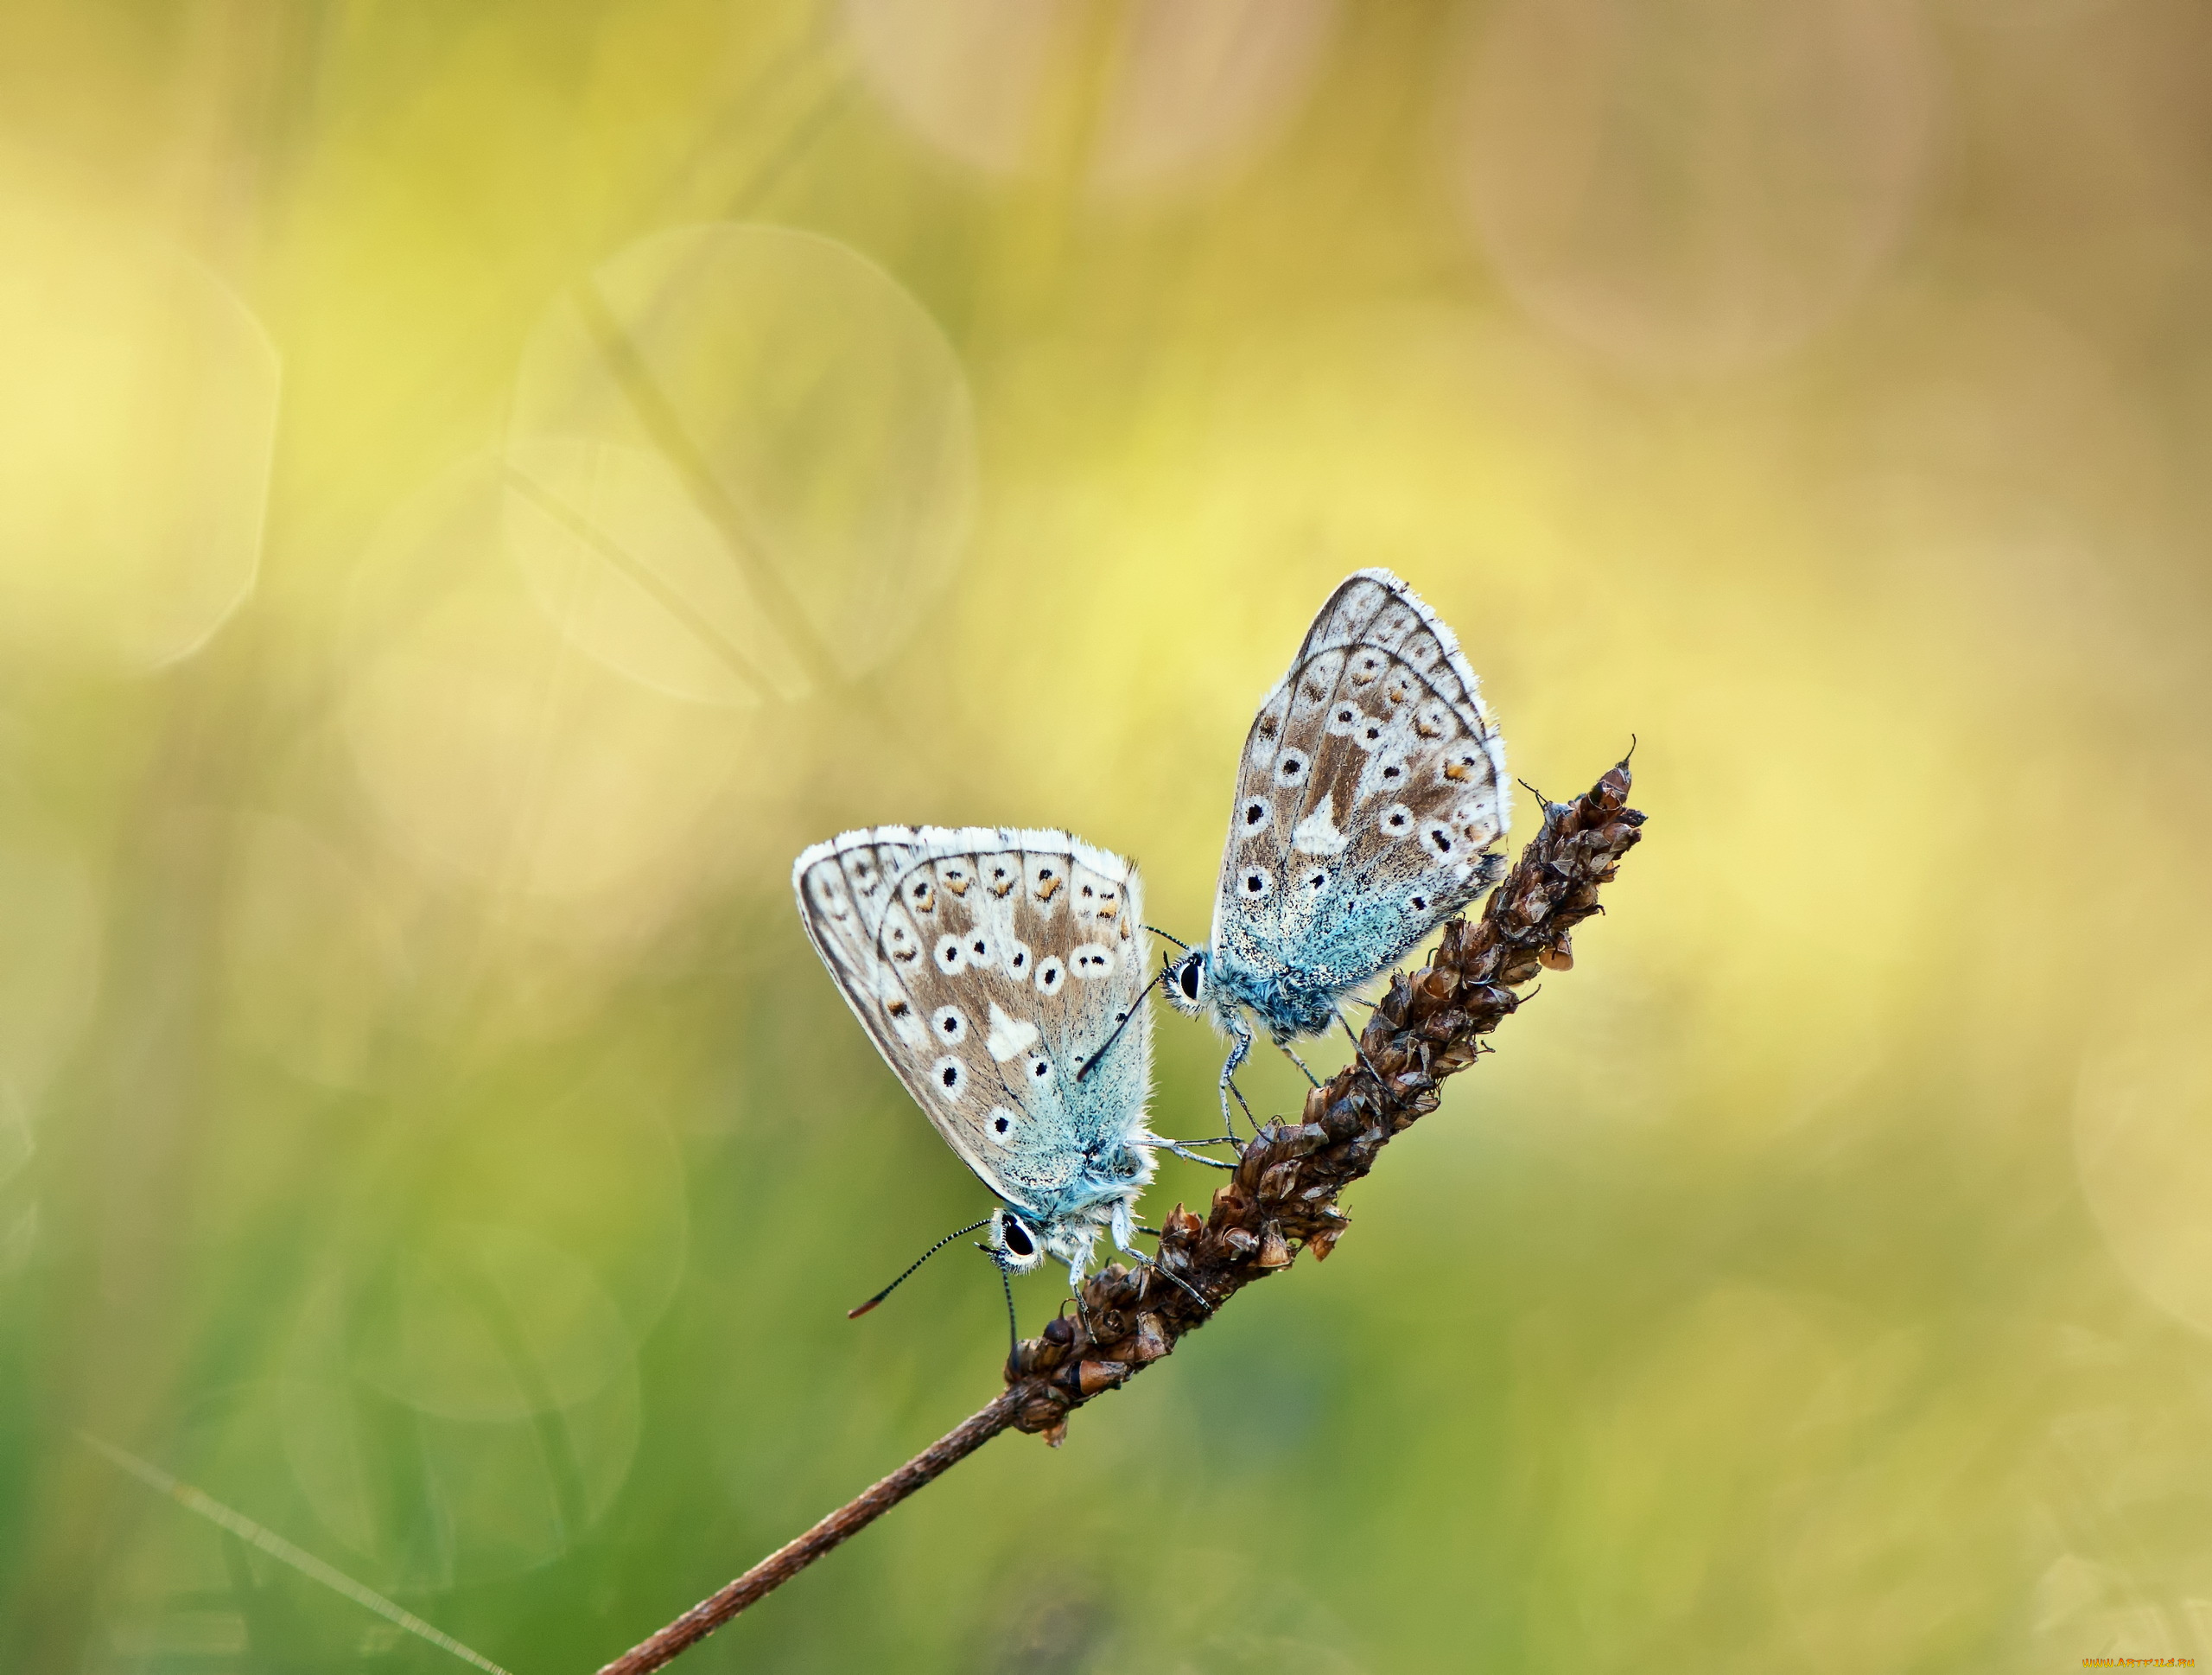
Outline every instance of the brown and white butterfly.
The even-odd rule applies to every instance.
[[[1130,1251],[1135,1201],[1154,1175],[1154,1148],[1171,1143],[1147,1131],[1152,1017],[1141,1001],[1154,975],[1136,868],[1119,857],[1054,830],[885,826],[849,832],[804,850],[794,864],[793,884],[809,937],[868,1035],[946,1143],[1005,1205],[989,1219],[990,1249],[1005,1269],[1027,1272],[1048,1257],[1065,1262],[1079,1285],[1101,1232]]]
[[[1262,704],[1243,752],[1209,945],[1190,950],[1171,965],[1166,993],[1180,1010],[1209,1017],[1234,1041],[1219,1086],[1225,1122],[1233,1075],[1255,1039],[1245,1013],[1257,1018],[1279,1046],[1327,1029],[1348,993],[1395,965],[1443,921],[1465,908],[1503,871],[1504,857],[1491,849],[1510,825],[1510,800],[1503,742],[1452,634],[1404,583],[1385,570],[1365,570],[1345,578],[1319,613],[1287,673]]]

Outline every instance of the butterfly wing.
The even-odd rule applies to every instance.
[[[848,833],[805,851],[794,866],[794,883],[810,937],[863,1027],[944,1140],[992,1189],[1017,1207],[1046,1218],[1079,1207],[1142,1130],[1150,1077],[1150,1013],[1139,1004],[1150,972],[1139,876],[1123,859],[1057,831],[883,827]],[[1088,1075],[1081,1073],[1112,1037],[1112,1048]]]
[[[1377,974],[1482,891],[1494,875],[1497,859],[1484,853],[1510,823],[1510,793],[1502,740],[1481,702],[1478,681],[1448,628],[1395,575],[1375,569],[1348,576],[1319,612],[1287,676],[1262,704],[1246,743],[1217,899],[1214,946],[1249,969],[1282,975],[1293,989],[1337,991]]]

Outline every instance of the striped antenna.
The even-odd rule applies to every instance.
[[[849,1311],[849,1319],[856,1319],[870,1311],[887,1298],[888,1295],[928,1260],[951,1242],[989,1225],[991,1218],[987,1217],[981,1221],[948,1234],[935,1244],[896,1278],[864,1303]]]

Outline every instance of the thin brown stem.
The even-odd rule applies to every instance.
[[[1010,1426],[1015,1406],[1010,1392],[1004,1393],[887,1476],[619,1658],[602,1666],[597,1675],[643,1675],[658,1669],[867,1525]]]
[[[1598,894],[1641,836],[1644,816],[1626,805],[1633,778],[1624,760],[1575,803],[1546,805],[1543,826],[1497,887],[1478,920],[1452,920],[1425,967],[1397,977],[1358,1035],[1354,1062],[1307,1094],[1300,1123],[1270,1122],[1248,1146],[1203,1220],[1179,1204],[1162,1223],[1157,1263],[1130,1271],[1116,1263],[1085,1283],[1077,1317],[1052,1320],[1039,1336],[1017,1344],[1006,1366],[1008,1389],[974,1417],[840,1510],[598,1673],[641,1675],[660,1666],[1009,1426],[1062,1442],[1070,1413],[1170,1353],[1182,1335],[1206,1323],[1238,1290],[1289,1267],[1302,1251],[1325,1260],[1351,1224],[1337,1196],[1371,1169],[1383,1146],[1439,1105],[1440,1081],[1478,1061],[1486,1035],[1524,1001],[1516,990],[1543,971],[1572,968],[1571,929],[1600,910]]]

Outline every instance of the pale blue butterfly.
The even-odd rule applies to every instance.
[[[1503,873],[1505,857],[1490,850],[1510,825],[1510,793],[1503,743],[1452,633],[1403,583],[1385,570],[1365,570],[1342,582],[1316,618],[1287,674],[1262,703],[1243,749],[1209,946],[1191,949],[1168,967],[1167,998],[1186,1014],[1207,1016],[1234,1040],[1219,1082],[1224,1124],[1235,1074],[1255,1040],[1248,1011],[1281,1047],[1341,1021],[1340,1004],[1351,991],[1395,965],[1445,920],[1465,908]]]
[[[1173,1145],[1145,1128],[1151,1068],[1149,939],[1141,922],[1141,882],[1132,863],[1058,831],[887,826],[849,832],[805,850],[794,863],[793,883],[809,936],[855,1016],[944,1141],[1003,1203],[981,1226],[1002,1271],[1028,1272],[1049,1257],[1065,1263],[1079,1287],[1101,1232],[1133,1255],[1134,1204],[1154,1173],[1154,1148]]]

